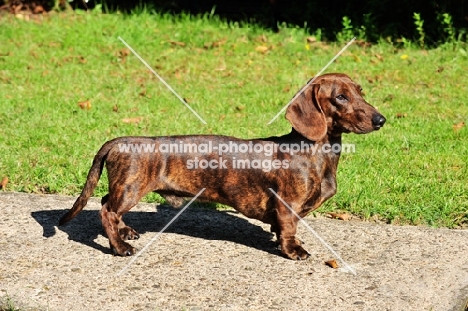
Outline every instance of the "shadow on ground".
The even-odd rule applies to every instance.
[[[198,208],[188,208],[164,231],[208,240],[223,240],[241,244],[273,254],[280,255],[273,240],[273,234],[264,230],[259,226],[253,224],[242,218],[235,216],[236,212],[228,211],[216,211]],[[57,227],[59,219],[68,210],[48,210],[31,212],[32,217],[43,227],[43,237],[53,237],[58,229],[68,234],[69,239],[89,246],[105,253],[111,253],[109,248],[104,247],[94,241],[99,235],[105,235],[100,222],[97,210],[83,210],[79,215],[64,226]],[[150,212],[136,211],[127,213],[124,217],[124,222],[142,234],[149,232],[157,233],[181,210],[159,205],[156,212]]]

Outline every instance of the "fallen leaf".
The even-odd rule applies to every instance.
[[[174,46],[186,47],[184,46],[187,45],[183,42],[176,41],[170,40],[169,42]]]
[[[66,63],[73,62],[74,57],[70,56],[66,56],[68,57],[65,57],[61,60]]]
[[[44,12],[44,8],[40,5],[36,5],[33,10],[33,13],[36,14],[42,13]]]
[[[90,100],[85,100],[87,101],[79,102],[78,104],[80,108],[84,110],[88,110],[91,109],[91,105]]]
[[[113,111],[116,112],[118,112],[119,109],[117,104],[116,103],[113,107]]]
[[[214,42],[212,44],[213,47],[218,47],[226,43],[227,41],[227,39],[225,38],[222,39]]]
[[[128,56],[130,54],[130,50],[126,48],[122,48],[124,49],[119,50],[119,56],[123,58]]]
[[[340,213],[328,212],[330,213],[326,213],[333,218],[338,219],[345,221],[349,220],[351,217],[351,215],[346,213]]]
[[[396,116],[396,118],[403,118],[407,117],[407,113],[397,113]]]
[[[8,182],[8,177],[5,176],[5,178],[4,176],[0,184],[0,189],[5,189]]]
[[[332,260],[326,261],[325,260],[325,264],[330,267],[334,269],[337,269],[338,267],[338,265],[335,259]]]
[[[465,122],[462,122],[458,123],[452,126],[454,131],[458,131],[459,130],[465,126]]]
[[[267,37],[263,34],[262,35],[256,38],[255,41],[260,42],[268,42],[268,41]]]
[[[206,49],[210,49],[222,46],[223,45],[227,42],[227,39],[225,38],[222,39],[217,41],[212,42],[208,42],[204,43],[204,48]]]
[[[270,49],[266,46],[260,45],[262,46],[257,46],[255,49],[256,51],[264,54],[265,53]]]
[[[126,118],[122,119],[122,122],[130,124],[131,123],[138,123],[142,121],[143,119],[143,117],[136,117],[132,118]]]
[[[378,60],[383,61],[383,59],[382,55],[381,55],[377,53],[376,52],[375,56]]]
[[[358,46],[363,47],[369,47],[373,45],[369,42],[367,42],[363,40],[355,40],[355,42]]]

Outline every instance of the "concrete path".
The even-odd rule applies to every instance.
[[[25,310],[298,310],[465,310],[468,296],[468,231],[385,225],[307,217],[306,222],[356,271],[356,276],[348,272],[338,260],[339,269],[333,269],[325,265],[326,260],[337,259],[305,226],[300,225],[299,234],[312,256],[309,260],[298,262],[288,260],[280,256],[268,227],[260,222],[248,219],[233,211],[215,211],[190,207],[136,259],[117,257],[111,255],[98,218],[99,201],[93,198],[83,212],[66,226],[57,229],[58,219],[73,205],[74,197],[12,193],[0,193],[0,244],[1,254],[0,277],[0,297],[7,295]],[[149,204],[140,204],[124,217],[127,223],[141,233],[141,239],[130,243],[142,250],[180,210]]]

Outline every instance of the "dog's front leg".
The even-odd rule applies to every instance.
[[[279,205],[277,209],[277,224],[272,227],[276,232],[279,243],[281,248],[281,252],[287,257],[294,260],[302,260],[307,259],[310,255],[301,245],[302,243],[295,237],[299,220],[290,210],[281,203],[278,202]]]
[[[111,250],[114,255],[126,256],[130,256],[136,253],[136,249],[129,244],[123,241],[119,231],[120,231],[125,227],[120,218],[116,213],[108,210],[108,203],[105,203],[99,213],[103,227],[108,237],[110,245]]]

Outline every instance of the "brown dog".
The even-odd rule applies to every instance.
[[[361,93],[361,87],[344,74],[327,74],[319,77],[296,98],[287,109],[286,116],[293,128],[290,134],[279,137],[244,140],[232,137],[211,135],[156,137],[122,137],[106,142],[96,155],[81,194],[71,209],[60,220],[61,226],[73,218],[83,209],[97,184],[105,162],[108,173],[109,193],[102,198],[101,220],[114,254],[125,256],[135,254],[135,248],[123,241],[139,238],[138,232],[123,223],[122,216],[138,203],[143,196],[152,191],[159,193],[170,203],[177,206],[182,203],[181,198],[194,197],[201,189],[206,188],[197,199],[221,203],[233,207],[247,216],[271,224],[271,229],[276,235],[284,255],[295,260],[306,259],[309,255],[295,238],[298,219],[268,188],[272,189],[302,217],[314,210],[336,193],[336,172],[341,149],[341,134],[351,132],[361,134],[380,129],[386,120],[378,111],[364,100]]]

